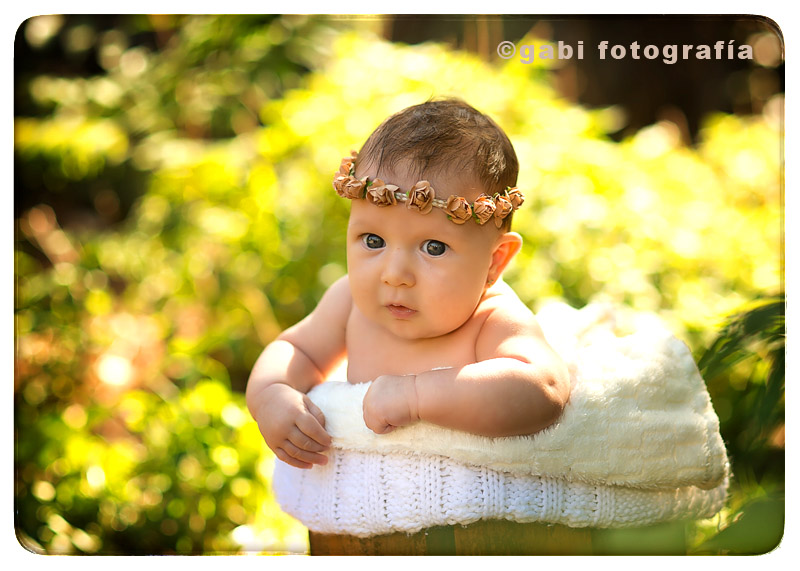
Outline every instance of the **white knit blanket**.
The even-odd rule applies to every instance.
[[[314,531],[363,535],[417,530],[434,525],[469,523],[478,519],[503,518],[521,522],[542,521],[574,526],[613,527],[643,525],[685,517],[710,517],[724,505],[729,471],[726,451],[719,432],[719,424],[704,383],[686,345],[676,338],[652,315],[635,321],[633,335],[616,336],[615,315],[602,306],[589,306],[579,311],[556,303],[537,314],[548,340],[572,367],[574,375],[570,400],[557,424],[530,437],[488,438],[447,429],[422,422],[378,436],[363,423],[362,400],[370,384],[323,383],[308,394],[323,411],[334,448],[329,465],[304,471],[276,461],[273,487],[281,507]]]

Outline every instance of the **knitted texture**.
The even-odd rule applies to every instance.
[[[595,305],[578,311],[561,304],[548,307],[537,315],[548,340],[570,366],[574,376],[570,400],[556,425],[529,437],[486,438],[421,422],[378,436],[363,423],[362,402],[370,383],[327,382],[314,388],[308,396],[322,409],[333,444],[329,465],[301,471],[277,461],[273,485],[280,506],[314,531],[365,536],[396,531],[411,531],[442,524],[466,524],[480,519],[503,518],[521,522],[542,521],[580,527],[619,527],[644,525],[684,517],[710,517],[724,505],[729,473],[728,459],[707,390],[687,347],[668,332],[658,319],[637,319],[633,334],[617,337],[614,312]]]
[[[505,519],[522,523],[537,522],[556,523],[574,527],[613,528],[647,525],[679,519],[711,517],[723,507],[726,497],[727,480],[709,491],[690,486],[671,489],[642,489],[587,484],[546,477],[517,475],[484,467],[471,466],[443,456],[394,453],[371,453],[333,449],[328,465],[302,470],[277,461],[272,479],[276,498],[283,509],[314,532],[352,535],[362,537],[397,532],[413,533],[437,525],[465,525],[481,519]]]

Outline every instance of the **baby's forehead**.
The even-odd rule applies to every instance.
[[[478,178],[471,170],[453,167],[449,168],[425,168],[407,161],[403,161],[395,165],[376,165],[367,161],[358,161],[364,165],[363,170],[357,163],[356,177],[369,176],[370,180],[381,179],[384,183],[397,185],[403,192],[411,188],[419,181],[428,181],[434,189],[437,198],[445,200],[452,194],[462,196],[472,203],[479,195],[487,192]]]
[[[440,240],[448,243],[484,241],[493,241],[496,237],[495,226],[491,224],[479,225],[475,223],[463,224],[454,224],[443,209],[434,208],[426,215],[408,208],[401,202],[390,206],[376,206],[365,200],[358,200],[351,203],[349,227],[353,230],[385,233],[398,232],[406,236],[414,236]]]

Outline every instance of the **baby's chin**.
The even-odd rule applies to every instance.
[[[404,341],[426,341],[433,340],[445,337],[459,329],[463,323],[456,326],[442,326],[441,324],[431,325],[398,320],[387,324],[379,324],[392,335],[397,338]]]

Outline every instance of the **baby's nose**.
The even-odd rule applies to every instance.
[[[415,280],[412,261],[409,258],[408,254],[399,249],[387,253],[386,259],[381,278],[385,284],[395,287],[405,286],[410,287],[415,284]]]

